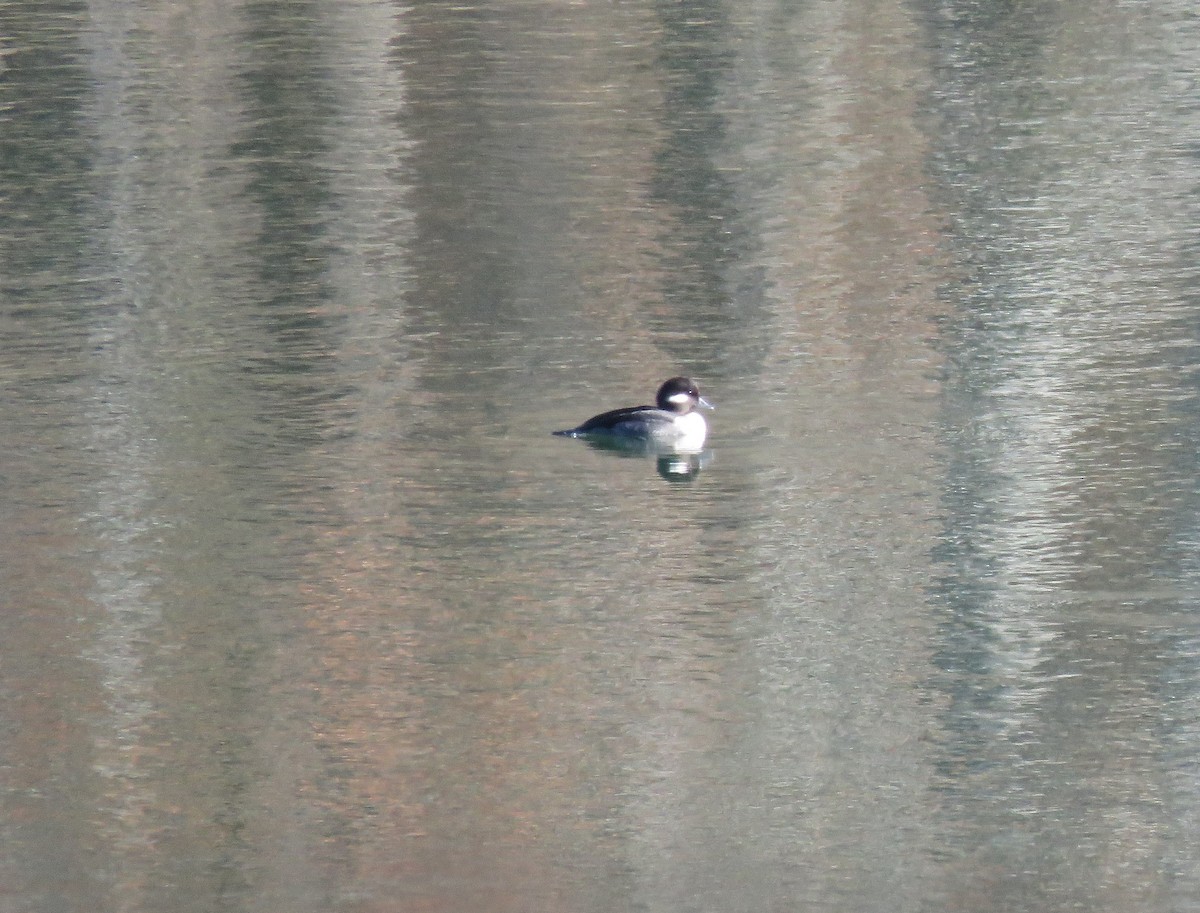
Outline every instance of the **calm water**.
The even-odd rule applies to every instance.
[[[65,911],[571,911],[1200,911],[1200,19],[1188,0],[1131,3],[807,2],[345,2],[115,3],[0,6],[0,600],[0,911]],[[607,452],[548,435],[599,410],[646,399],[669,374],[690,372],[718,405],[708,452],[688,466]]]

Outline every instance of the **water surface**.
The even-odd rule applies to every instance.
[[[0,647],[0,907],[15,910],[855,910],[1200,910],[1197,384],[1197,19],[1186,3],[993,5],[910,3],[312,3],[9,5],[0,16],[0,507],[5,634]],[[549,436],[599,410],[644,401],[674,373],[690,373],[716,404],[708,452],[686,467]]]

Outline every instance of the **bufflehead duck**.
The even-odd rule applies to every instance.
[[[580,438],[633,440],[659,445],[668,445],[681,450],[699,450],[703,445],[707,432],[707,425],[703,416],[694,410],[696,406],[714,408],[700,394],[695,384],[687,377],[673,377],[664,382],[659,389],[656,398],[656,406],[642,406],[617,409],[592,417],[576,428],[553,432],[558,435]]]

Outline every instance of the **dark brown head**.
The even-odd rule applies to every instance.
[[[659,389],[656,398],[656,404],[658,408],[682,415],[692,411],[697,406],[702,406],[706,408],[714,408],[700,394],[695,384],[688,377],[672,377],[664,382]]]

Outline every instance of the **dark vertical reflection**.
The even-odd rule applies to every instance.
[[[250,176],[245,189],[261,214],[261,228],[255,246],[262,299],[253,303],[266,338],[262,353],[248,360],[247,368],[263,386],[279,385],[279,398],[269,397],[262,417],[269,420],[280,408],[296,413],[298,421],[270,424],[311,443],[320,440],[324,404],[345,395],[330,372],[341,322],[327,305],[335,294],[327,279],[333,247],[328,235],[332,194],[327,162],[330,146],[330,127],[338,107],[321,24],[319,3],[264,2],[249,3],[244,12],[245,28],[239,40],[253,51],[241,77],[245,128],[230,152],[234,160],[243,160]]]
[[[20,266],[19,256],[29,257],[32,264],[57,248],[43,243],[63,230],[59,219],[78,218],[86,200],[87,166],[94,156],[80,115],[89,95],[86,52],[78,37],[87,12],[81,3],[9,3],[4,8],[4,52],[0,74],[3,78],[0,112],[5,130],[0,135],[0,186],[5,202],[2,217],[5,262],[12,271]],[[15,226],[24,224],[23,244],[16,245]]]
[[[6,310],[0,323],[4,350],[13,360],[53,340],[74,352],[82,351],[98,290],[88,283],[98,281],[87,269],[89,251],[88,234],[95,222],[87,204],[96,188],[90,171],[95,159],[94,138],[84,115],[92,90],[87,78],[87,51],[80,39],[87,9],[79,3],[6,3],[0,18],[3,28],[0,46],[0,274]],[[24,368],[67,369],[75,367],[73,360],[21,359]],[[63,376],[46,380],[70,380]]]
[[[733,214],[731,184],[717,169],[717,159],[726,141],[727,121],[718,108],[718,96],[729,75],[732,53],[729,45],[731,24],[722,3],[711,2],[657,3],[663,26],[658,49],[660,70],[665,90],[662,112],[665,142],[655,153],[655,174],[649,191],[670,217],[660,244],[664,275],[663,303],[654,302],[655,329],[663,334],[684,329],[695,314],[723,314],[730,296],[724,280],[735,253],[729,245]],[[692,346],[692,335],[685,331],[678,347],[682,350]],[[687,358],[696,358],[699,353],[680,351]]]
[[[82,459],[73,430],[77,420],[70,402],[78,395],[93,323],[103,318],[102,297],[111,284],[91,260],[90,236],[97,220],[89,205],[96,191],[94,137],[85,113],[94,99],[82,35],[87,19],[86,6],[78,3],[16,2],[0,6],[0,525],[4,531],[0,557],[0,608],[4,644],[0,667],[0,906],[16,909],[51,908],[54,885],[96,909],[110,900],[104,867],[96,865],[93,799],[98,781],[85,718],[97,708],[96,683],[89,662],[74,649],[82,640],[79,619],[88,614],[86,564],[78,558],[85,544],[73,516]]]
[[[661,300],[646,302],[647,325],[678,364],[715,374],[720,370],[754,372],[764,354],[760,347],[745,347],[743,337],[763,319],[760,282],[744,280],[755,272],[738,274],[738,266],[752,259],[757,248],[748,215],[737,210],[733,187],[721,165],[733,144],[721,94],[727,92],[738,47],[735,22],[725,4],[706,0],[655,4],[662,26],[657,45],[659,75],[665,90],[661,110],[663,140],[655,152],[649,196],[666,218],[656,247],[662,274]],[[729,364],[733,352],[740,363]]]
[[[491,65],[497,54],[487,38],[492,16],[486,4],[433,2],[418,4],[405,16],[405,29],[395,44],[397,64],[403,70],[410,95],[402,118],[418,139],[410,163],[414,179],[411,201],[416,216],[414,262],[418,284],[415,296],[435,326],[441,320],[452,326],[476,324],[484,315],[509,312],[512,292],[507,284],[513,270],[512,226],[503,209],[505,190],[499,169],[504,161],[495,156],[506,130],[517,129],[504,123],[503,110],[495,101],[507,77]]]

